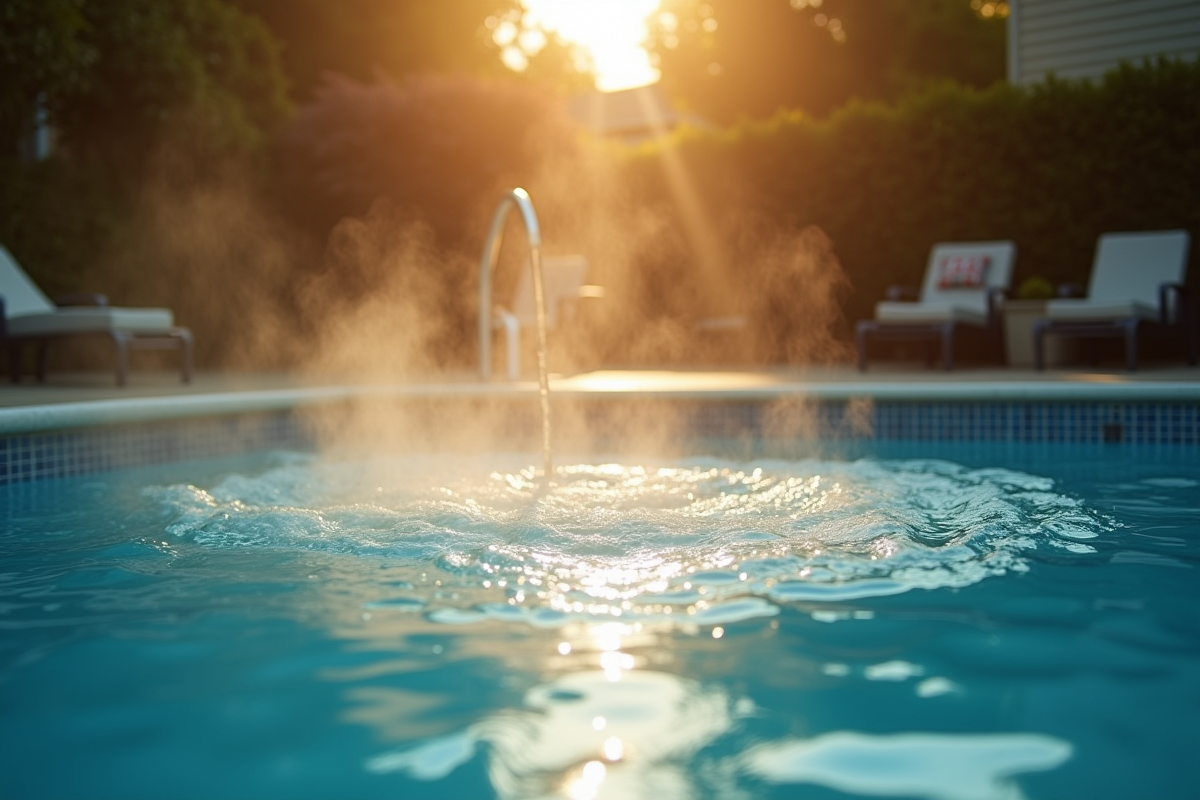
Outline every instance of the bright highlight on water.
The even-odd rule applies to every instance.
[[[1092,554],[1091,541],[1114,524],[1076,500],[1056,493],[1050,480],[1003,469],[972,470],[946,462],[768,462],[742,466],[708,459],[680,464],[579,464],[559,468],[549,486],[518,458],[483,471],[475,461],[419,458],[350,465],[313,461],[284,466],[251,482],[239,476],[207,490],[190,485],[147,489],[175,519],[165,528],[169,535],[207,546],[318,550],[401,560],[424,566],[424,582],[455,589],[455,603],[416,588],[405,596],[376,598],[370,607],[423,608],[438,622],[465,623],[492,617],[551,627],[574,621],[611,618],[659,622],[681,620],[714,625],[778,613],[779,603],[840,601],[973,584],[987,577],[1027,570],[1024,554],[1039,549]],[[373,485],[384,474],[388,485]]]

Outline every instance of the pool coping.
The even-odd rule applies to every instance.
[[[1200,404],[1200,382],[1146,380],[1131,382],[1106,379],[1103,375],[1083,381],[1007,380],[970,380],[814,381],[784,378],[766,373],[634,372],[585,373],[551,381],[551,398],[578,400],[665,400],[762,402],[783,398],[801,398],[821,402],[841,402],[863,399],[886,403],[1123,403],[1140,402]],[[534,400],[540,391],[536,382],[453,382],[412,384],[321,386],[263,390],[222,391],[168,396],[148,396],[53,403],[0,408],[0,436],[175,419],[292,410],[330,404],[370,400],[503,399]]]
[[[796,371],[603,371],[556,377],[551,384],[552,405],[573,414],[574,422],[602,437],[640,437],[645,424],[658,425],[664,405],[687,435],[705,441],[765,439],[780,447],[808,447],[812,441],[889,440],[1088,445],[1200,449],[1200,379],[1084,373],[1053,376],[976,375],[966,381],[942,374],[864,376],[847,372],[814,376]],[[496,412],[506,441],[522,449],[537,441],[539,387],[535,381],[487,383],[452,375],[446,380],[390,384],[298,385],[263,379],[232,384],[213,379],[188,386],[143,383],[129,396],[87,384],[18,393],[34,402],[0,407],[0,487],[35,485],[44,480],[164,463],[222,457],[246,451],[310,450],[332,435],[335,448],[377,445],[377,426],[356,430],[353,421],[376,420],[375,411],[415,413],[413,420],[433,420],[442,412],[467,416]],[[424,431],[403,446],[443,448],[464,445],[437,425],[421,426]],[[338,425],[344,413],[352,423],[344,432]]]

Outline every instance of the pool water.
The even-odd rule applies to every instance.
[[[983,800],[1023,798],[1196,798],[1200,789],[1200,460],[1193,449],[897,446],[800,458],[560,459],[552,486],[538,480],[529,454],[336,460],[286,452],[10,487],[0,501],[0,798],[819,798],[878,797]]]

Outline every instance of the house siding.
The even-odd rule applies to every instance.
[[[1195,0],[1012,0],[1009,21],[1009,80],[1018,84],[1032,84],[1043,80],[1050,74],[1067,79],[1097,79],[1124,60],[1135,64],[1161,56],[1195,59],[1200,56],[1200,3]]]

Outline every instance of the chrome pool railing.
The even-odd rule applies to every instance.
[[[541,260],[541,240],[539,223],[530,196],[523,188],[516,187],[503,197],[496,208],[484,246],[480,265],[479,330],[480,378],[485,381],[490,380],[492,365],[492,279],[503,241],[503,228],[509,211],[515,206],[521,214],[530,247],[530,266],[532,271],[537,334],[537,361],[541,407],[544,469],[547,477],[551,474],[551,445],[548,374],[547,369],[547,327],[544,282]],[[509,379],[517,379],[512,373],[514,361],[510,352],[509,357]]]

